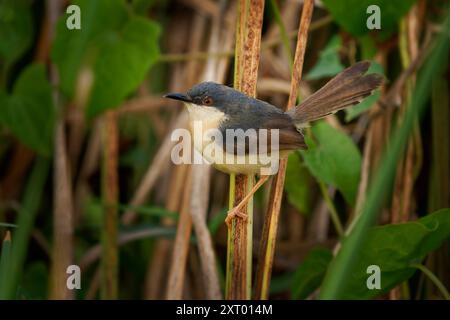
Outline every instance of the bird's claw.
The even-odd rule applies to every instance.
[[[244,220],[244,221],[248,218],[247,214],[244,213],[239,210],[239,208],[234,208],[228,212],[227,216],[225,219],[225,223],[227,224],[228,228],[231,228],[233,218],[238,217]]]

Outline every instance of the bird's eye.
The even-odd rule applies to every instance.
[[[211,106],[213,103],[213,101],[211,97],[207,96],[205,96],[202,101],[203,105]]]

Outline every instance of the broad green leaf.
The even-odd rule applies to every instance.
[[[372,15],[367,13],[367,8],[371,5],[376,5],[380,7],[381,32],[386,35],[396,29],[397,21],[405,14],[406,14],[412,5],[417,0],[403,0],[399,1],[385,0],[323,0],[323,3],[330,12],[334,19],[342,28],[356,36],[360,36],[372,31],[367,28],[367,19]]]
[[[317,248],[310,251],[305,259],[296,271],[291,287],[291,299],[304,299],[306,298],[319,287],[326,272],[329,263],[332,259],[333,256],[330,250],[322,248]]]
[[[24,273],[22,283],[19,291],[20,293],[18,297],[28,299],[46,299],[47,297],[48,277],[49,273],[46,264],[42,261],[34,262],[27,267]]]
[[[20,58],[30,45],[33,37],[33,26],[29,0],[8,0],[4,1],[0,1],[0,56],[4,61],[7,66],[15,62],[19,58]]]
[[[414,263],[419,263],[425,258],[427,254],[439,248],[444,241],[450,237],[450,209],[443,209],[416,221],[399,224],[394,224],[375,227],[371,228],[368,234],[368,238],[363,247],[348,281],[343,294],[343,298],[348,299],[369,299],[385,293],[398,284],[406,280],[412,276],[416,270],[410,266]],[[371,265],[376,265],[380,267],[381,273],[381,290],[374,289],[370,291],[367,287],[366,282],[370,274],[367,273],[367,267]]]
[[[314,139],[305,135],[305,139],[309,149],[300,151],[303,156],[306,165],[310,171],[316,178],[325,183],[334,186],[342,193],[346,201],[351,205],[355,203],[361,168],[361,156],[359,150],[349,136],[323,121],[319,121],[312,128]]]
[[[294,275],[294,272],[286,272],[282,274],[272,277],[271,281],[270,282],[270,292],[269,290],[270,295],[277,294],[289,291],[291,288]]]
[[[154,5],[156,1],[154,0],[132,0],[132,6],[135,12],[141,15],[146,15],[149,8],[153,6]]]
[[[309,80],[320,79],[320,78],[333,76],[337,74],[345,68],[340,61],[339,54],[339,50],[342,44],[339,36],[335,34],[328,43],[324,50],[320,53],[319,60],[313,68],[306,75],[305,79]]]
[[[308,170],[302,162],[299,153],[293,153],[289,155],[287,168],[286,170],[285,187],[290,204],[294,206],[300,213],[304,214],[308,214],[310,211],[310,198],[311,200],[310,192],[311,188],[310,183],[310,176]]]
[[[159,28],[157,24],[144,18],[132,14],[127,8],[123,0],[100,0],[94,1],[81,0],[73,2],[80,6],[82,14],[81,22],[82,26],[81,30],[67,30],[64,16],[58,23],[56,37],[52,52],[52,56],[60,72],[62,90],[69,98],[73,97],[79,73],[82,68],[91,68],[94,80],[89,101],[87,103],[87,115],[93,116],[104,110],[119,106],[128,95],[134,91],[144,78],[150,67],[157,59],[159,52],[158,42]]]
[[[41,154],[48,156],[52,148],[52,141],[55,118],[55,111],[52,100],[51,93],[51,87],[47,79],[44,65],[38,64],[32,64],[24,70],[15,84],[12,95],[8,96],[4,94],[0,95],[0,122],[6,125],[12,131],[14,135],[26,145]]]
[[[348,122],[356,118],[360,115],[366,111],[375,104],[378,100],[380,96],[380,93],[378,89],[376,92],[366,98],[360,103],[356,105],[346,109],[345,110],[346,115],[345,116],[345,121]]]

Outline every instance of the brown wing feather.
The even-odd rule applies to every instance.
[[[290,110],[288,113],[293,119],[296,124],[299,125],[319,119],[325,116],[338,111],[348,106],[358,104],[380,86],[383,80],[382,75],[374,74],[364,75],[367,71],[370,65],[369,61],[362,61],[346,69],[331,80],[324,86],[312,95],[306,99],[298,106]]]
[[[274,129],[278,130],[279,142],[276,148],[278,151],[289,150],[306,149],[307,147],[302,133],[298,131],[292,119],[284,113],[279,113],[277,114],[272,114],[271,117],[263,120],[256,129],[257,137],[255,138],[259,139],[259,131],[260,129],[264,129],[268,130],[266,149],[267,152],[272,152],[271,138],[272,132]],[[229,141],[225,135],[225,144],[223,145],[224,151],[229,150],[234,150],[235,155],[240,150],[245,150],[245,155],[250,152],[249,142],[250,143],[249,139],[245,139],[245,141]],[[257,145],[259,149],[260,140],[258,140]],[[244,142],[244,145],[239,145],[240,142]]]

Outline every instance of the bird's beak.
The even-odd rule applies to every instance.
[[[191,98],[188,96],[184,94],[178,93],[170,93],[165,95],[162,97],[166,98],[183,101],[184,102],[192,102]]]

